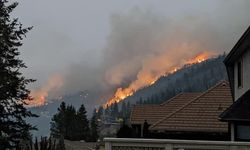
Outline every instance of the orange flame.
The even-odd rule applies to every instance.
[[[201,53],[197,55],[193,58],[189,60],[188,60],[186,64],[193,64],[200,63],[208,59],[211,55],[210,53],[204,52],[202,53]]]
[[[133,82],[126,88],[118,88],[115,93],[113,97],[107,101],[107,103],[103,105],[104,107],[109,106],[116,102],[118,103],[119,102],[123,100],[129,96],[133,95],[137,90],[143,87],[151,85],[155,83],[161,76],[166,75],[170,73],[174,73],[180,69],[183,65],[187,65],[200,63],[206,60],[212,56],[212,54],[207,52],[204,52],[197,55],[191,59],[187,60],[184,64],[170,68],[169,71],[168,71],[164,74],[158,75],[160,76],[153,77],[149,76],[151,77],[139,76],[146,79],[141,80],[137,80]],[[140,82],[139,84],[138,81],[140,81]],[[141,83],[141,82],[145,82],[143,83]]]
[[[32,98],[34,99],[32,100],[27,100],[26,102],[28,105],[28,107],[32,107],[41,106],[46,104],[46,99],[48,96],[50,91],[55,90],[61,87],[63,83],[63,80],[61,76],[57,75],[53,75],[47,82],[44,86],[39,89],[33,90],[31,90],[31,94],[30,92]]]
[[[114,103],[117,102],[117,103],[129,96],[133,95],[134,92],[133,89],[129,88],[121,89],[123,88],[118,88],[115,93],[113,97],[114,98],[112,98],[103,106],[106,107],[108,105],[109,106]]]

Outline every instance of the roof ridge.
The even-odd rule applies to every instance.
[[[225,80],[222,80],[214,86],[210,88],[206,91],[204,92],[200,95],[191,100],[184,105],[178,109],[174,111],[168,115],[157,121],[157,122],[150,126],[150,129],[154,128],[154,127],[166,119],[171,117],[172,116],[176,113],[180,111],[195,101],[201,97],[212,91],[214,89],[223,83],[227,83],[227,84],[229,83]]]
[[[182,95],[189,94],[194,94],[192,95],[197,94],[198,95],[204,93],[202,92],[182,92],[178,94],[167,100],[160,104],[160,106],[163,106],[168,103],[180,96]]]
[[[168,103],[174,99],[178,97],[179,97],[179,96],[184,94],[185,93],[181,92],[176,95],[167,100],[160,104],[160,106],[162,106]]]
[[[159,106],[159,104],[134,104],[133,107],[140,106]]]

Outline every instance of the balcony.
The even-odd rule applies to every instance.
[[[250,142],[241,142],[221,141],[209,141],[189,140],[182,140],[162,139],[143,139],[123,138],[106,138],[104,139],[105,143],[105,150],[250,150]]]

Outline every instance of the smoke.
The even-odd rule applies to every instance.
[[[57,74],[53,75],[48,79],[48,80],[45,85],[44,85],[40,88],[32,90],[31,91],[32,98],[35,100],[29,101],[25,101],[31,106],[40,106],[46,104],[46,100],[50,94],[51,97],[55,97],[57,95],[53,95],[53,93],[57,93],[57,92],[63,85],[63,78],[59,75],[55,75]]]
[[[105,76],[106,82],[112,85],[122,85],[125,80],[132,79],[136,80],[130,85],[136,89],[138,87],[145,86],[145,80],[151,80],[158,75],[162,74],[170,69],[174,66],[178,66],[182,64],[187,60],[204,51],[213,54],[218,54],[229,51],[242,33],[246,29],[250,22],[250,17],[248,17],[249,10],[247,8],[249,2],[245,1],[236,2],[232,1],[225,3],[221,0],[221,4],[217,6],[217,18],[204,14],[198,14],[195,16],[184,16],[177,18],[169,19],[162,15],[156,14],[150,11],[143,11],[137,8],[133,9],[128,14],[116,14],[111,17],[111,32],[109,37],[107,46],[104,52],[105,64],[107,63]]]
[[[144,81],[153,81],[156,77],[165,73],[175,66],[178,66],[185,63],[189,59],[202,52],[207,51],[211,53],[218,53],[219,51],[215,41],[220,40],[215,38],[218,34],[214,29],[209,27],[209,21],[197,18],[184,18],[180,20],[169,20],[163,16],[157,15],[151,12],[146,12],[139,9],[133,9],[129,14],[121,14],[112,16],[111,21],[111,33],[109,37],[107,46],[104,52],[105,64],[108,64],[103,68],[106,68],[105,73],[105,78],[107,83],[113,86],[122,85],[124,81],[131,79],[135,80],[131,85],[133,89],[137,89],[149,83]]]
[[[184,64],[189,60],[197,55],[205,52],[210,55],[220,54],[224,52],[229,52],[238,39],[246,29],[250,23],[250,19],[248,6],[250,6],[248,1],[226,1],[222,0],[215,6],[213,14],[199,13],[201,14],[189,14],[170,18],[163,14],[156,13],[152,10],[144,10],[137,7],[125,13],[114,13],[110,19],[110,33],[107,39],[106,45],[100,53],[96,53],[86,54],[87,60],[80,63],[71,64],[68,69],[62,73],[63,85],[58,88],[57,92],[63,94],[85,89],[99,92],[95,101],[100,104],[104,102],[100,100],[100,96],[110,97],[115,91],[119,87],[118,93],[124,88],[129,87],[133,90],[140,88],[147,85],[161,75],[171,70],[176,66],[180,66]]]

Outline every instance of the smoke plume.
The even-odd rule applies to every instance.
[[[89,59],[78,64],[72,64],[62,75],[64,83],[59,89],[60,94],[84,89],[99,91],[95,101],[100,104],[104,103],[105,99],[101,101],[100,97],[111,98],[118,87],[118,92],[130,87],[132,91],[145,86],[154,81],[161,75],[171,70],[176,66],[181,66],[199,54],[204,53],[210,56],[229,51],[250,23],[249,10],[247,7],[250,3],[246,1],[225,1],[221,0],[218,4],[213,15],[206,14],[186,15],[169,18],[162,14],[156,13],[151,10],[143,10],[137,7],[125,13],[116,13],[111,16],[110,21],[110,33],[107,38],[107,42],[101,53],[87,54]],[[98,58],[98,64],[96,62]]]

